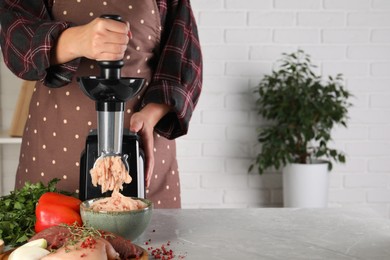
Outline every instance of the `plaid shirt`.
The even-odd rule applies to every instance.
[[[190,4],[190,0],[156,0],[161,17],[162,31],[160,58],[151,82],[145,95],[142,104],[144,106],[149,103],[161,103],[169,105],[173,112],[165,116],[157,125],[155,129],[158,133],[170,139],[178,137],[187,133],[190,119],[199,98],[202,86],[202,57],[196,24]],[[50,65],[50,52],[61,32],[74,25],[64,21],[53,21],[50,16],[50,3],[46,0],[0,0],[0,41],[5,62],[9,69],[17,76],[26,80],[42,80],[47,87],[61,87],[71,82],[78,67],[80,58],[64,64],[56,65]]]

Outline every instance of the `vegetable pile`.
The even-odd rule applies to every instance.
[[[27,183],[20,189],[13,191],[8,195],[0,197],[0,239],[4,240],[5,244],[14,247],[19,246],[26,242],[31,237],[35,234],[35,226],[37,218],[36,215],[36,209],[37,203],[43,194],[50,192],[61,192],[56,189],[56,185],[60,179],[52,179],[46,186],[41,182],[35,184]],[[46,218],[40,215],[40,219],[45,225],[39,228],[47,227],[48,222],[52,221],[54,217],[46,214]],[[50,207],[44,207],[41,213]],[[64,212],[56,212],[57,216]],[[66,195],[70,195],[68,192]]]

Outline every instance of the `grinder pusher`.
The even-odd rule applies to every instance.
[[[82,153],[80,163],[80,178],[79,197],[82,201],[99,197],[110,196],[112,192],[101,193],[101,187],[93,187],[90,171],[94,166],[96,161],[105,156],[120,156],[132,178],[131,184],[124,184],[121,193],[126,196],[145,198],[144,173],[144,158],[140,143],[139,136],[128,129],[124,129],[124,111],[126,102],[138,94],[144,82],[142,78],[121,78],[121,69],[123,66],[123,60],[117,61],[98,61],[101,71],[100,77],[93,76],[77,78],[83,92],[90,98],[95,101],[97,114],[97,128],[90,132],[87,137],[85,149]],[[104,15],[100,17],[121,21],[121,17],[116,15]]]

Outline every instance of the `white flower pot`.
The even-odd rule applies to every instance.
[[[329,172],[327,163],[323,161],[318,161],[311,164],[290,164],[283,168],[283,195],[284,207],[305,208],[327,208],[328,200]]]

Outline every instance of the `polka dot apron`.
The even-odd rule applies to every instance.
[[[46,182],[54,178],[60,178],[57,188],[73,192],[78,192],[80,169],[80,158],[85,145],[85,141],[89,131],[96,128],[97,114],[95,108],[95,102],[83,94],[76,80],[77,77],[96,75],[100,75],[100,69],[95,61],[82,59],[78,72],[72,83],[60,88],[50,89],[38,82],[34,90],[30,105],[30,110],[25,129],[22,144],[19,165],[16,177],[16,188],[21,188],[26,180],[34,183],[40,181]],[[141,77],[147,80],[139,96],[126,103],[124,126],[129,128],[131,114],[139,108],[142,97],[152,77],[156,52],[160,41],[161,25],[157,6],[155,0],[54,0],[52,12],[54,19],[70,21],[78,25],[86,24],[102,14],[117,14],[122,16],[123,20],[129,21],[133,37],[130,41],[124,57],[125,64],[122,70],[122,77]],[[154,202],[156,208],[177,208],[181,206],[179,181],[175,142],[154,134],[155,167],[150,186],[146,191],[146,196]]]

